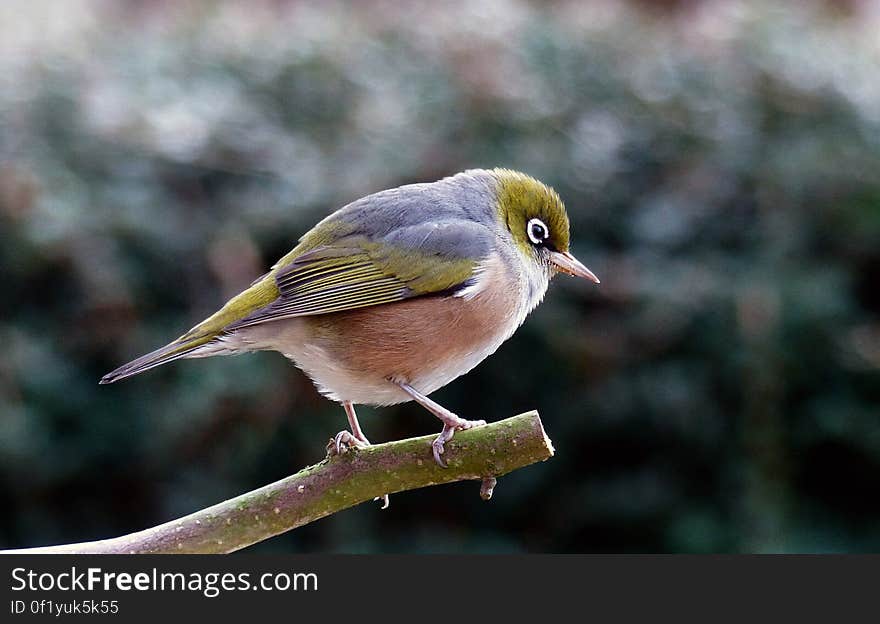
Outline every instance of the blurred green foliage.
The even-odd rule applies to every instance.
[[[102,538],[154,525],[274,480],[322,457],[324,442],[346,423],[341,408],[321,398],[302,374],[276,353],[177,363],[117,385],[98,388],[100,375],[183,332],[264,271],[325,213],[369,192],[481,165],[520,168],[555,186],[569,206],[575,252],[603,279],[601,288],[559,277],[544,303],[497,355],[435,395],[465,417],[495,419],[538,407],[558,451],[555,459],[501,479],[491,504],[480,502],[477,484],[457,484],[393,496],[388,512],[366,504],[265,543],[255,550],[368,552],[801,551],[880,551],[880,91],[880,10],[875,2],[493,2],[449,3],[4,2],[0,7],[0,345],[0,548]],[[372,440],[433,433],[439,426],[429,414],[410,404],[378,410],[361,408],[361,421]]]

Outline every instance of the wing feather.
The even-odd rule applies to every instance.
[[[287,318],[336,312],[403,300],[409,296],[410,292],[405,283],[393,276],[385,273],[362,252],[347,257],[313,258],[299,259],[277,273],[275,279],[280,295],[274,302],[231,325],[227,330],[232,330],[257,324]]]
[[[254,325],[294,317],[325,314],[396,302],[413,297],[453,291],[467,286],[474,275],[475,268],[482,254],[477,253],[475,258],[462,253],[460,240],[467,243],[466,251],[472,253],[476,246],[473,240],[484,233],[458,223],[446,224],[442,227],[429,223],[407,229],[403,233],[410,237],[406,245],[371,240],[360,236],[348,236],[305,252],[273,271],[274,282],[280,294],[274,301],[227,326],[227,332]],[[452,244],[442,244],[443,240],[449,240],[453,234]]]

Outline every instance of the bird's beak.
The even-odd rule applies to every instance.
[[[597,284],[601,283],[596,275],[579,261],[570,252],[562,252],[554,251],[550,253],[550,259],[557,270],[570,275],[587,279]]]

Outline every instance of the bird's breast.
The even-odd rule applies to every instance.
[[[407,401],[409,397],[387,380],[391,378],[406,382],[427,395],[470,370],[495,351],[516,329],[529,311],[528,293],[517,273],[509,270],[499,258],[483,263],[474,288],[460,296],[428,296],[346,312],[278,321],[253,328],[263,334],[259,340],[273,343],[266,346],[280,351],[295,361],[315,382],[321,391],[332,399],[362,404],[386,405]]]

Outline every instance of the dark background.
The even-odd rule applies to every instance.
[[[501,479],[492,502],[481,502],[475,484],[456,484],[395,495],[387,512],[368,503],[261,544],[255,552],[808,552],[880,550],[880,84],[880,4],[873,2],[494,2],[405,3],[187,2],[5,2],[0,5],[0,417],[0,548],[103,538],[154,525],[279,478],[322,458],[325,440],[346,424],[342,408],[318,396],[308,380],[278,353],[179,362],[112,386],[98,387],[100,375],[182,333],[259,275],[322,216],[359,196],[403,183],[433,180],[469,167],[509,166],[553,184],[568,205],[575,253],[604,280],[600,287],[560,276],[544,301],[512,339],[476,370],[436,393],[437,400],[466,417],[496,419],[538,407],[557,450],[556,458]],[[360,408],[361,422],[374,442],[434,432],[438,423],[419,407],[407,404],[379,410]]]

